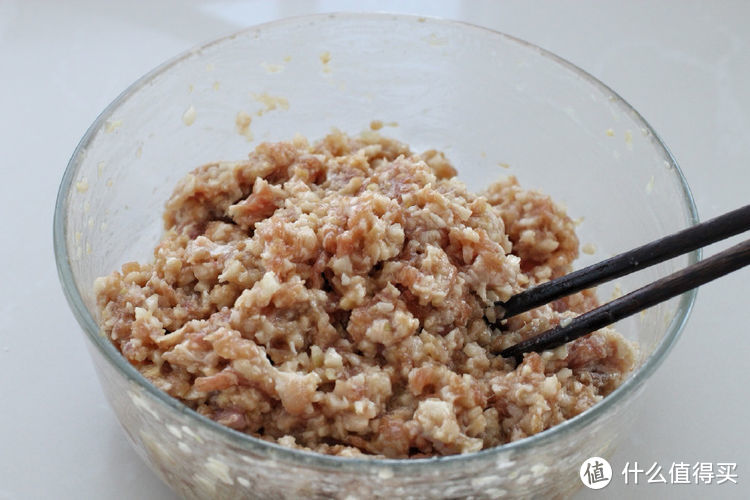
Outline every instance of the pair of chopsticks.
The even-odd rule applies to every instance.
[[[512,297],[507,302],[495,304],[503,312],[502,319],[508,318],[563,297],[653,265],[707,245],[741,233],[750,229],[750,204],[741,208],[579,270],[529,289]],[[551,349],[599,329],[750,264],[750,239],[652,283],[575,318],[565,326],[558,326],[514,345],[500,352],[500,356],[520,358],[523,353]]]

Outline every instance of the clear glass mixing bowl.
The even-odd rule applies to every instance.
[[[597,252],[578,261],[581,266],[695,223],[698,217],[686,183],[670,152],[638,113],[609,88],[575,66],[531,44],[482,28],[456,22],[386,14],[297,17],[259,26],[199,47],[166,63],[137,81],[104,110],[86,133],[70,160],[59,190],[54,221],[54,241],[59,273],[68,301],[85,334],[106,395],[137,452],[168,485],[187,498],[282,497],[483,497],[543,495],[563,498],[579,487],[578,468],[588,456],[609,456],[637,408],[638,393],[677,339],[695,299],[693,291],[618,324],[618,329],[641,346],[640,368],[617,390],[593,408],[563,424],[529,438],[473,454],[435,459],[395,460],[339,458],[284,448],[231,430],[206,419],[152,387],[99,332],[92,282],[130,260],[148,260],[162,229],[161,211],[176,181],[195,166],[219,159],[241,159],[260,141],[289,139],[296,133],[319,139],[334,126],[351,134],[366,129],[373,119],[386,124],[382,132],[410,144],[415,151],[433,148],[445,151],[470,187],[477,190],[503,174],[515,174],[523,186],[543,190],[565,204],[571,217],[585,217],[578,231],[582,242],[596,244]],[[698,251],[618,281],[625,292],[699,259]],[[235,119],[240,110],[253,117],[249,133],[240,133]],[[602,299],[608,300],[612,286],[599,289]]]

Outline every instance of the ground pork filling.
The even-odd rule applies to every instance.
[[[567,273],[579,250],[572,220],[546,195],[522,189],[512,176],[490,186],[485,193],[473,194],[455,176],[456,172],[441,152],[412,153],[406,145],[369,132],[354,138],[335,132],[312,145],[300,137],[288,142],[260,144],[246,161],[209,163],[181,179],[165,208],[165,232],[150,264],[128,263],[119,271],[95,281],[102,330],[125,356],[154,385],[204,415],[228,427],[287,446],[342,456],[421,457],[472,452],[530,436],[585,411],[617,387],[634,365],[635,346],[608,327],[554,350],[525,355],[520,365],[495,353],[597,305],[593,292],[580,293],[514,317],[499,331],[489,327],[484,317],[495,313],[491,305],[535,284]]]

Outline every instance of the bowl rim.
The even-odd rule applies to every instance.
[[[643,364],[614,391],[594,406],[576,416],[537,434],[499,446],[467,454],[415,459],[401,459],[335,456],[287,447],[262,440],[222,425],[198,413],[153,385],[127,361],[109,340],[101,334],[97,322],[85,305],[74,278],[66,239],[67,225],[65,214],[67,202],[86,149],[97,133],[120,105],[141,88],[172,67],[206,49],[252,32],[275,29],[301,22],[330,22],[337,19],[409,22],[429,22],[437,25],[458,27],[467,32],[490,36],[519,45],[555,63],[584,80],[630,115],[652,137],[655,144],[662,152],[682,191],[682,200],[687,210],[687,222],[694,226],[699,220],[696,205],[685,177],[670,150],[643,116],[610,87],[576,65],[537,45],[489,28],[466,22],[412,14],[336,12],[288,17],[252,26],[196,46],[160,64],[130,85],[101,112],[87,130],[73,152],[62,178],[55,203],[53,223],[53,243],[57,270],[64,294],[76,319],[90,341],[117,372],[162,404],[187,417],[189,421],[214,433],[220,438],[264,458],[271,458],[302,466],[314,466],[321,469],[357,471],[364,467],[377,468],[399,476],[414,474],[426,469],[433,471],[460,466],[469,466],[477,461],[486,461],[537,447],[566,434],[586,426],[618,402],[635,393],[663,361],[678,339],[692,310],[697,293],[696,288],[680,296],[676,311],[663,338]],[[702,254],[701,249],[688,253],[689,265],[699,261]]]

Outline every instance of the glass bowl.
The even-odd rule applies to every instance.
[[[463,23],[401,15],[375,14],[338,14],[293,18],[258,26],[198,47],[167,62],[137,81],[109,105],[89,128],[71,158],[60,187],[54,217],[54,243],[59,275],[68,301],[85,334],[105,394],[137,452],[170,487],[187,498],[274,497],[352,497],[567,496],[581,485],[577,470],[588,456],[610,456],[637,408],[638,394],[678,337],[696,296],[693,291],[617,324],[623,335],[640,343],[639,367],[616,391],[589,410],[556,427],[511,444],[471,454],[432,459],[397,460],[342,458],[284,448],[220,426],[152,387],[98,331],[93,282],[129,261],[148,260],[162,230],[162,208],[177,180],[194,167],[217,159],[242,159],[260,141],[290,139],[296,132],[317,140],[335,127],[352,134],[368,128],[372,120],[381,120],[384,134],[406,142],[416,151],[433,148],[445,151],[471,189],[477,190],[504,174],[515,174],[524,187],[543,190],[565,205],[572,218],[585,217],[579,229],[580,242],[596,245],[595,255],[583,255],[577,266],[593,262],[695,223],[698,217],[687,185],[670,152],[643,118],[616,93],[580,69],[543,49],[503,34]],[[608,300],[614,286],[627,292],[699,259],[698,251],[599,288],[601,299]],[[240,110],[253,117],[249,130],[235,123]]]

